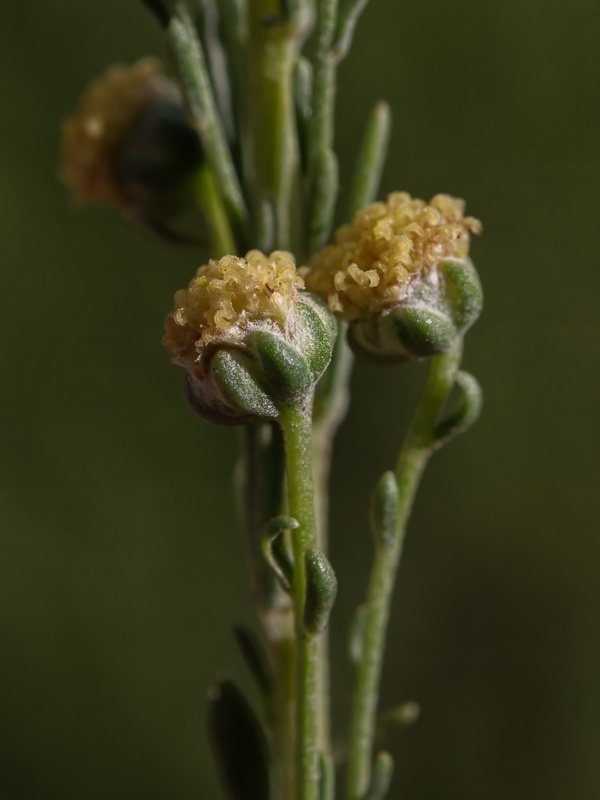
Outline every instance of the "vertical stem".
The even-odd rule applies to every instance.
[[[211,238],[211,257],[218,258],[236,252],[236,247],[228,216],[213,175],[207,165],[203,165],[198,172],[196,180],[198,203],[202,210]]]
[[[386,633],[393,590],[407,522],[424,469],[436,445],[435,427],[452,386],[460,362],[461,346],[454,351],[431,359],[429,376],[420,405],[408,431],[397,461],[396,474],[399,490],[399,500],[394,529],[384,542],[377,543],[368,589],[362,649],[355,678],[350,739],[350,754],[347,793],[348,800],[364,800],[369,788],[377,707]]]
[[[293,72],[298,52],[298,40],[296,23],[280,18],[280,3],[273,0],[249,0],[248,76],[251,107],[250,118],[256,185],[253,194],[255,219],[259,219],[269,205],[274,209],[275,223],[274,240],[270,245],[281,249],[296,249],[298,218],[299,158],[293,92]]]
[[[307,408],[287,408],[282,411],[280,421],[285,439],[289,513],[299,524],[292,537],[294,558],[293,591],[298,662],[297,740],[297,772],[298,800],[317,800],[319,791],[319,751],[318,674],[318,637],[308,637],[304,625],[304,611],[306,596],[306,578],[305,557],[307,549],[316,543],[316,519],[314,503],[311,428],[311,403],[307,403]]]

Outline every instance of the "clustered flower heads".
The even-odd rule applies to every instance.
[[[81,99],[77,112],[63,123],[61,177],[71,190],[76,201],[82,204],[114,204],[124,213],[134,214],[148,199],[176,186],[199,164],[201,149],[197,132],[187,123],[176,85],[163,74],[160,63],[154,59],[145,58],[130,66],[113,66],[89,86]]]
[[[384,362],[394,362],[448,351],[458,336],[464,333],[480,313],[482,301],[481,287],[473,266],[468,258],[470,234],[481,232],[481,223],[472,217],[464,217],[464,201],[444,194],[437,195],[428,203],[403,192],[389,194],[387,201],[371,204],[357,213],[352,223],[337,229],[334,243],[313,256],[303,273],[309,290],[324,297],[332,311],[350,323],[349,340],[357,354]]]
[[[187,288],[176,293],[174,311],[166,318],[164,343],[173,356],[173,361],[187,369],[186,393],[191,406],[204,417],[223,424],[239,424],[254,418],[276,418],[282,406],[305,398],[329,362],[334,336],[334,324],[330,313],[324,305],[303,290],[305,283],[298,273],[291,252],[277,251],[267,255],[253,249],[243,258],[229,255],[201,267]]]

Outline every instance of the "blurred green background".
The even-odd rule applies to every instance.
[[[600,532],[598,523],[599,253],[598,243],[600,7],[584,0],[510,0],[502,3],[372,0],[340,75],[338,140],[345,180],[372,101],[387,97],[394,107],[395,127],[383,190],[404,189],[424,198],[441,191],[468,198],[468,211],[484,221],[485,233],[472,247],[486,290],[487,308],[467,342],[465,366],[480,378],[486,394],[485,414],[475,429],[436,456],[429,468],[411,525],[395,601],[383,694],[384,703],[419,700],[423,714],[417,725],[389,743],[397,762],[393,796],[429,800],[592,800],[600,795]],[[186,800],[221,797],[204,734],[204,690],[220,668],[249,685],[229,634],[233,621],[252,620],[231,478],[239,432],[213,428],[190,415],[181,398],[182,370],[172,367],[159,339],[174,290],[186,284],[200,257],[170,249],[124,225],[111,210],[74,210],[56,175],[60,120],[73,108],[85,84],[112,62],[162,52],[158,28],[135,0],[3,0],[0,33],[0,214],[2,413],[0,641],[2,672],[0,797],[4,800],[97,800]],[[333,620],[335,729],[346,729],[349,685],[344,643],[350,614],[363,595],[370,552],[366,502],[377,476],[388,466],[423,379],[421,364],[391,371],[360,367],[354,373],[352,409],[340,433],[334,466],[332,557],[342,585]]]

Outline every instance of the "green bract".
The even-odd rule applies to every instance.
[[[483,303],[483,293],[477,273],[471,261],[466,259],[447,259],[414,279],[405,298],[395,307],[384,310],[370,317],[358,319],[349,324],[348,340],[357,357],[383,364],[398,363],[450,352],[459,336],[463,335],[479,316]]]
[[[216,344],[211,345],[212,354],[204,356],[205,363],[202,370],[188,372],[185,384],[186,398],[194,411],[211,422],[228,425],[244,424],[261,419],[276,419],[284,407],[302,404],[308,399],[316,382],[330,362],[337,327],[332,315],[322,303],[308,294],[301,294],[292,306],[284,330],[268,322],[255,324],[238,345]]]

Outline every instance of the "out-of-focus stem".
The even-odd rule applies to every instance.
[[[211,256],[216,259],[225,255],[235,253],[236,245],[226,211],[212,172],[206,164],[199,169],[196,180],[198,201],[203,213],[211,238]]]
[[[268,246],[296,251],[299,219],[299,157],[293,91],[293,73],[298,52],[299,33],[296,22],[281,17],[281,4],[276,0],[248,0],[248,82],[251,107],[249,122],[252,136],[252,149],[255,173],[254,218],[259,221],[266,208],[273,207],[275,220],[273,241]]]

